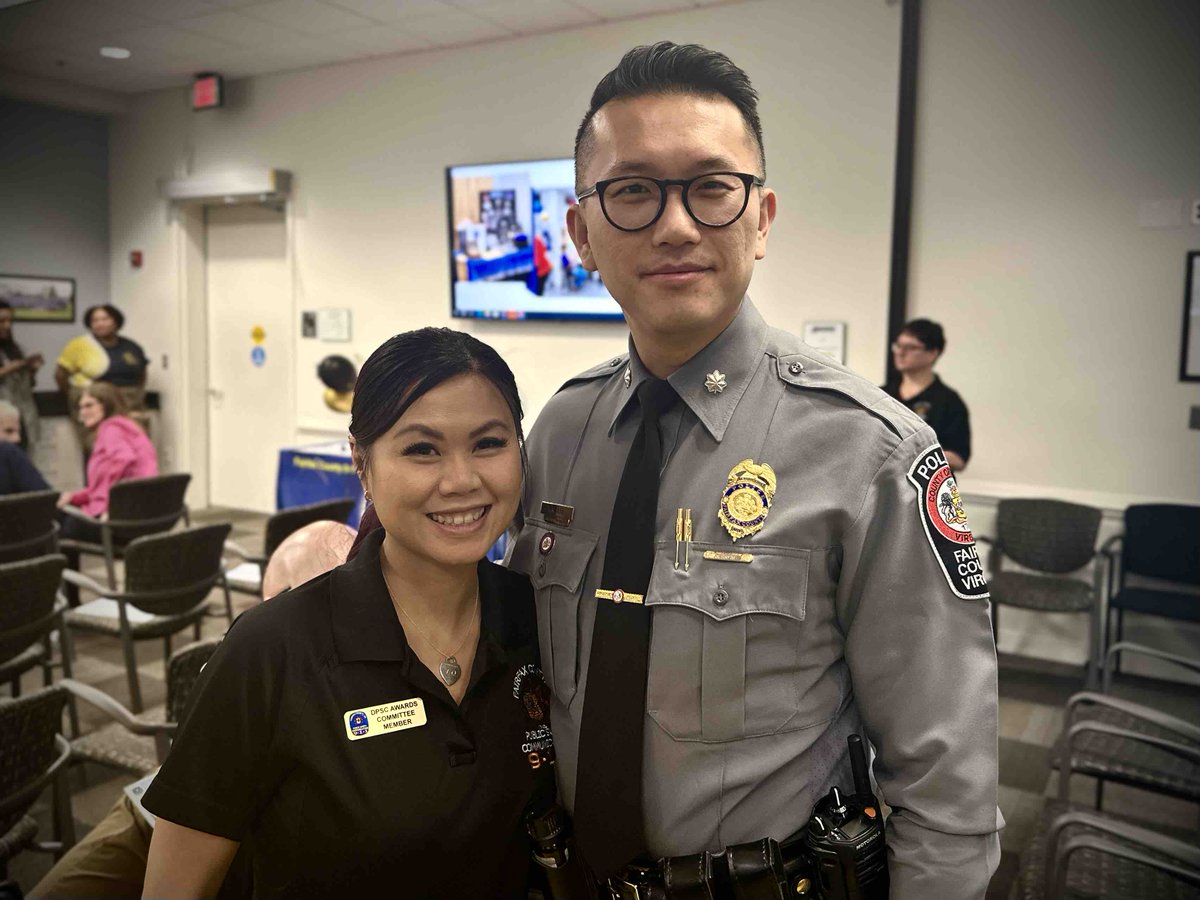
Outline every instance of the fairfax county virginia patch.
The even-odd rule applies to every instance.
[[[539,769],[544,765],[551,766],[555,764],[556,758],[553,738],[549,725],[550,701],[551,695],[539,667],[533,663],[520,666],[514,677],[512,693],[513,699],[520,702],[525,716],[524,740],[521,746],[521,751],[532,769]]]
[[[926,535],[951,589],[957,597],[967,600],[980,600],[989,598],[988,586],[976,545],[968,525],[956,482],[939,444],[935,443],[921,453],[908,472],[908,478],[918,492],[919,512]]]

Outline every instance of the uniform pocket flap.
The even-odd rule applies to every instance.
[[[598,535],[576,529],[553,526],[538,518],[528,517],[517,539],[510,561],[511,567],[527,575],[536,590],[552,585],[558,585],[571,592],[578,591],[598,541]]]
[[[690,567],[684,569],[684,549],[679,547],[679,567],[675,566],[676,547],[674,542],[659,542],[646,602],[650,606],[687,606],[719,621],[742,615],[755,614],[779,615],[799,621],[804,620],[810,550],[782,547],[749,546],[735,549],[730,546],[692,542],[690,550]],[[712,558],[704,558],[707,550]]]

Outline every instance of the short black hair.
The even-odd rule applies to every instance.
[[[918,340],[929,350],[941,352],[945,350],[946,340],[942,326],[938,323],[928,319],[921,318],[912,320],[906,323],[901,330],[900,334],[908,334]]]
[[[582,158],[590,152],[593,133],[592,122],[597,112],[609,101],[653,94],[674,93],[725,97],[735,105],[758,148],[760,176],[765,178],[766,168],[762,129],[757,108],[758,95],[745,72],[722,53],[696,44],[678,45],[667,40],[653,44],[635,47],[624,55],[616,67],[602,78],[593,92],[589,107],[577,131],[574,154],[577,189],[584,188],[579,182]]]
[[[120,331],[123,327],[125,323],[125,318],[122,312],[116,307],[110,304],[101,304],[88,307],[83,315],[83,323],[90,331],[92,315],[98,310],[103,310],[116,322],[116,330]]]

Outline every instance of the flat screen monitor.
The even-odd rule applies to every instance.
[[[452,306],[452,316],[504,320],[549,319],[621,320],[623,314],[597,274],[584,269],[566,230],[566,212],[575,202],[573,160],[564,159],[454,166],[447,169]]]

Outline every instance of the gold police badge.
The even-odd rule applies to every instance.
[[[757,533],[762,529],[776,491],[777,481],[774,470],[767,464],[756,464],[752,459],[745,459],[734,466],[729,475],[721,499],[717,518],[734,541]]]

